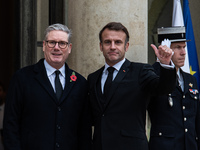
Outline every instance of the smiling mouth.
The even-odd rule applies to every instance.
[[[60,56],[62,54],[51,54],[55,56]]]

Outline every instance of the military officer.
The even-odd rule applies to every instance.
[[[172,57],[172,60],[176,68],[177,74],[177,85],[173,92],[163,96],[152,97],[148,106],[148,110],[151,122],[151,127],[149,145],[149,150],[200,150],[200,110],[199,93],[196,78],[190,74],[183,71],[181,68],[184,64],[186,53],[185,48],[186,48],[185,27],[169,27],[165,28],[158,28],[158,42],[164,41],[168,41],[170,47],[174,53]],[[159,75],[160,67],[157,61],[153,66]]]

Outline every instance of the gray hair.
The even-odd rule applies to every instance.
[[[58,24],[53,24],[47,27],[45,31],[45,35],[44,40],[47,40],[48,35],[50,31],[54,31],[54,30],[66,32],[68,35],[68,43],[71,43],[72,31],[65,25],[57,23]]]

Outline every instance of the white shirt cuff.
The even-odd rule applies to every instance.
[[[160,63],[160,61],[158,61],[163,68],[168,69],[174,69],[175,67],[174,63],[173,63],[171,59],[170,64],[171,65],[168,65]]]

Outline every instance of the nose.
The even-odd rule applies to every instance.
[[[186,51],[185,48],[182,48],[181,53],[182,55],[186,55]]]
[[[58,43],[57,41],[54,48],[58,49],[59,47]]]
[[[113,40],[111,43],[111,49],[116,49],[115,42]]]

